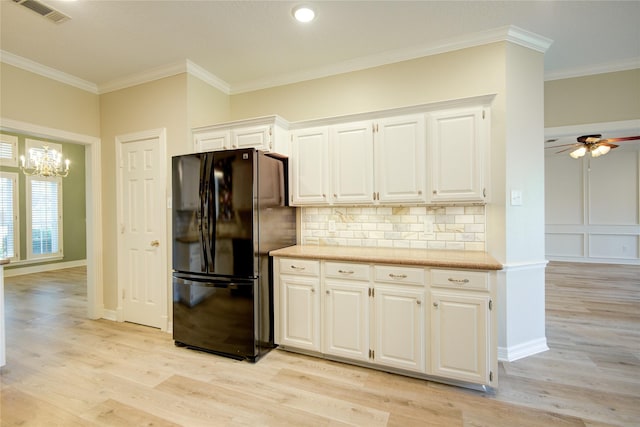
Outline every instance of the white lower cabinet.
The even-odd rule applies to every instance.
[[[323,352],[330,355],[344,357],[356,360],[369,360],[369,320],[370,312],[368,291],[369,293],[369,283],[353,284],[341,283],[327,280],[324,285],[324,340]]]
[[[320,298],[319,261],[285,259],[279,259],[278,303],[279,315],[276,323],[278,332],[275,343],[311,351],[320,351],[321,347],[320,322]]]
[[[375,311],[375,333],[374,360],[377,364],[419,372],[425,372],[425,323],[424,308],[425,290],[419,288],[396,285],[380,285],[376,284],[374,289]]]
[[[278,268],[277,276],[276,342],[287,349],[313,352],[320,355],[425,378],[437,377],[467,383],[497,386],[497,349],[493,349],[494,317],[492,310],[492,289],[489,272],[485,271],[434,269],[420,267],[343,262],[287,259],[276,260]]]
[[[488,350],[487,346],[488,330],[488,312],[489,296],[470,296],[460,292],[446,292],[433,290],[431,294],[432,305],[431,316],[432,333],[431,340],[431,371],[433,375],[465,381],[484,384],[489,382],[488,373]]]
[[[323,354],[342,357],[354,360],[367,361],[369,357],[370,341],[369,337],[370,333],[370,268],[368,264],[333,262],[324,262],[323,275]]]
[[[481,384],[493,384],[494,380],[491,345],[492,325],[492,302],[487,272],[474,271],[464,272],[454,270],[433,270],[430,295],[431,303],[431,374],[447,378]]]

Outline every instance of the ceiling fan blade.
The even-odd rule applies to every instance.
[[[573,146],[577,146],[575,147],[582,145],[580,144],[573,143],[569,144],[565,144],[553,146],[545,147],[545,149],[556,149],[562,147]]]
[[[603,145],[607,146],[611,148],[615,148],[619,146],[620,145],[612,144],[611,143],[604,141],[602,141],[597,144],[598,145]]]
[[[556,152],[555,154],[557,154],[565,152],[573,149],[575,147],[569,147],[567,148],[566,148],[562,150]],[[574,146],[579,144],[571,144],[574,145]],[[557,147],[551,147],[554,148],[559,148]]]
[[[604,143],[621,142],[635,140],[640,140],[640,136],[632,136],[628,137],[612,138],[605,139],[600,141],[600,143]]]

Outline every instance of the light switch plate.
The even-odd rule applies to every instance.
[[[523,205],[523,200],[522,191],[520,190],[512,190],[511,193],[511,205],[514,206],[519,206]]]

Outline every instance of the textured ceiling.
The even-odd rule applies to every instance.
[[[73,2],[46,0],[46,4],[70,16],[71,21],[55,24],[11,0],[0,0],[0,49],[100,86],[134,75],[188,60],[225,82],[231,88],[260,87],[374,65],[478,35],[485,31],[512,25],[553,40],[545,55],[545,75],[551,78],[638,67],[640,62],[640,1],[413,1],[309,1],[317,10],[317,19],[310,24],[296,23],[291,16],[291,8],[299,2],[281,1],[97,1],[81,0]]]

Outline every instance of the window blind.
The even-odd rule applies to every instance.
[[[0,175],[0,258],[14,258],[16,255],[16,228],[15,219],[17,216],[17,206],[15,205],[16,195],[16,179],[8,174]]]
[[[55,254],[59,253],[60,213],[59,186],[57,180],[42,180],[31,178],[31,244],[33,256]]]

